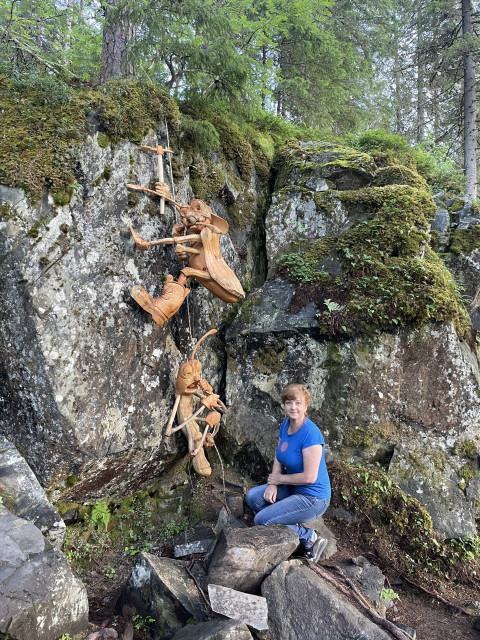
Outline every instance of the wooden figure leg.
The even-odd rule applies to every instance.
[[[152,319],[161,326],[178,311],[185,298],[191,291],[181,284],[174,281],[173,276],[168,275],[160,297],[154,299],[142,286],[136,285],[131,289],[131,295],[142,308],[152,315]]]

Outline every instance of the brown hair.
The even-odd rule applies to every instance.
[[[283,390],[281,394],[281,400],[282,404],[285,404],[286,400],[294,400],[298,396],[303,396],[307,407],[308,408],[311,402],[311,396],[309,392],[304,385],[298,384],[288,384]]]

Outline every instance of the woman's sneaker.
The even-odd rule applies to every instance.
[[[304,557],[315,564],[320,558],[323,552],[326,548],[328,544],[328,540],[324,538],[318,538],[316,532],[313,532],[313,535],[308,546],[305,547]]]

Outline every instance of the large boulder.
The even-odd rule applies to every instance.
[[[151,616],[155,621],[155,632],[158,636],[167,640],[171,638],[190,620],[201,622],[207,621],[208,617],[204,602],[194,581],[187,572],[188,562],[142,553],[139,558],[123,591],[118,604],[120,610],[124,606],[134,607],[141,616]]]
[[[309,415],[320,427],[326,439],[326,459],[350,459],[366,462],[380,462],[405,489],[431,510],[434,526],[448,537],[469,534],[474,530],[477,511],[472,509],[472,501],[480,498],[479,494],[466,496],[464,488],[479,486],[472,483],[479,473],[476,458],[480,446],[477,426],[480,415],[479,385],[480,374],[476,358],[467,343],[459,341],[452,325],[429,326],[417,331],[403,329],[394,334],[383,333],[372,338],[364,337],[338,343],[321,338],[313,326],[299,334],[285,332],[282,317],[276,334],[271,317],[254,316],[251,322],[252,332],[247,331],[247,322],[240,313],[228,336],[227,399],[230,409],[226,422],[229,448],[232,456],[241,460],[245,451],[255,450],[267,467],[272,461],[278,437],[278,427],[283,415],[280,399],[281,387],[294,380],[304,383],[313,395]],[[251,311],[264,308],[262,302]]]
[[[58,512],[48,500],[44,490],[39,483],[29,466],[13,444],[0,435],[0,495],[4,503],[14,514],[31,522],[41,531],[54,546],[61,548],[63,543],[66,526]]]
[[[74,635],[86,632],[88,625],[88,602],[85,588],[81,581],[73,575],[62,553],[52,547],[37,528],[31,523],[12,514],[0,504],[0,538],[2,542],[0,546],[0,635],[5,634],[10,640],[52,640],[64,634]]]
[[[324,640],[343,640],[347,638],[369,638],[373,640],[390,640],[390,635],[359,612],[346,598],[320,577],[299,561],[281,563],[262,585],[262,595],[267,599],[269,614],[269,631],[276,640],[316,640],[320,637]]]
[[[149,186],[157,176],[156,156],[142,152],[128,140],[105,145],[94,132],[76,151],[79,182],[69,203],[59,207],[47,191],[39,202],[31,203],[21,189],[0,186],[0,282],[3,294],[0,322],[0,391],[4,406],[0,418],[0,431],[18,446],[43,486],[68,488],[62,501],[96,501],[105,497],[118,498],[132,493],[166,470],[187,449],[181,433],[167,440],[163,434],[173,405],[175,380],[180,363],[189,358],[194,341],[214,326],[219,326],[228,306],[201,287],[192,286],[192,292],[176,317],[161,328],[129,296],[131,285],[142,284],[152,295],[159,295],[165,274],[177,275],[181,266],[170,247],[157,247],[147,252],[137,251],[127,226],[132,225],[146,240],[171,236],[172,225],[179,221],[177,212],[167,205],[165,216],[157,215],[158,203],[145,195],[129,195],[125,182]],[[208,348],[199,353],[204,369],[203,374],[216,389],[221,376],[220,350],[212,338]],[[225,260],[241,275],[242,266],[229,234],[220,239]],[[193,196],[186,169],[183,179],[177,180],[175,196],[179,202],[189,202]],[[158,141],[153,131],[142,142],[153,147]]]
[[[267,527],[259,526],[246,529],[225,529],[221,532],[209,564],[207,579],[208,583],[230,588],[248,593],[254,593],[268,574],[281,562],[289,558],[299,543],[297,534],[284,525],[272,525]]]

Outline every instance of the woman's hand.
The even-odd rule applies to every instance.
[[[271,471],[273,472],[268,476],[267,480],[267,484],[270,485],[277,485],[282,484],[282,474],[275,471]]]
[[[266,489],[263,496],[266,501],[271,503],[275,503],[277,494],[277,486],[272,484],[269,484]]]

